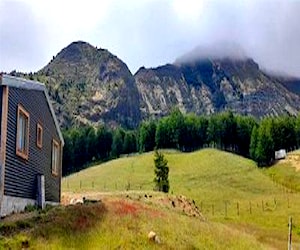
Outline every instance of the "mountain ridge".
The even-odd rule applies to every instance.
[[[273,115],[287,114],[296,115],[298,111],[299,97],[290,92],[282,86],[280,82],[267,75],[260,70],[258,64],[251,59],[225,59],[203,59],[175,66],[169,65],[148,69],[142,69],[135,74],[136,81],[144,103],[142,112],[144,117],[147,113],[155,115],[160,112],[163,116],[169,112],[167,103],[175,103],[182,112],[192,112],[198,114],[209,114],[229,109],[242,114],[248,114],[258,117]],[[172,66],[176,75],[169,73]],[[155,94],[159,93],[160,97]],[[164,71],[164,75],[160,74]]]
[[[47,65],[37,72],[25,76],[45,83],[49,91],[60,125],[64,128],[86,124],[97,126],[101,124],[108,124],[111,128],[121,125],[128,128],[136,128],[142,120],[153,119],[169,114],[174,107],[178,108],[184,113],[211,114],[229,109],[236,113],[251,115],[259,118],[261,117],[285,114],[296,115],[300,108],[300,96],[286,85],[286,81],[268,74],[261,70],[258,64],[252,59],[244,55],[231,58],[227,55],[220,58],[214,57],[189,60],[185,62],[178,60],[173,63],[151,68],[142,67],[133,75],[123,61],[105,49],[95,47],[86,42],[76,41],[63,48]]]

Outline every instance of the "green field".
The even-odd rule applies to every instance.
[[[206,149],[191,153],[184,153],[173,151],[163,151],[169,162],[170,171],[169,175],[170,185],[170,193],[176,195],[183,195],[195,200],[205,217],[212,221],[221,223],[225,225],[254,235],[260,242],[281,248],[286,248],[288,217],[292,216],[295,223],[294,243],[299,242],[300,209],[300,195],[294,190],[274,179],[270,173],[272,171],[277,173],[277,178],[282,178],[283,174],[277,168],[271,169],[258,169],[253,161],[229,153],[211,149]],[[153,190],[153,152],[129,157],[125,157],[73,174],[63,180],[63,191],[82,192],[96,191],[105,192],[128,190]],[[290,166],[285,166],[286,172],[295,171]],[[296,181],[297,177],[290,179]]]
[[[244,158],[233,154],[213,149],[205,149],[191,153],[185,153],[169,150],[163,152],[168,161],[169,169],[170,193],[167,195],[153,191],[154,183],[153,152],[139,155],[127,156],[87,169],[64,178],[62,184],[63,198],[75,196],[80,197],[84,196],[101,198],[105,207],[102,214],[98,216],[92,212],[90,216],[84,211],[90,209],[86,204],[77,208],[83,213],[68,212],[69,207],[54,209],[57,218],[62,218],[57,223],[45,216],[45,231],[38,227],[24,234],[23,231],[5,240],[5,246],[13,246],[19,242],[21,237],[28,237],[32,247],[38,249],[47,241],[47,249],[61,249],[65,248],[80,249],[154,249],[158,248],[169,249],[287,249],[288,223],[289,216],[293,217],[293,248],[300,248],[300,197],[298,190],[300,175],[288,162],[278,164],[271,168],[265,169],[258,169],[253,161]],[[195,201],[196,205],[205,217],[204,221],[196,217],[189,216],[177,207],[173,209],[171,205],[163,203],[181,195]],[[150,230],[154,230],[160,237],[162,243],[157,245],[147,240],[147,235]],[[66,229],[60,225],[68,224],[70,220],[76,221],[75,226]],[[77,228],[78,233],[73,233],[72,228]],[[153,198],[144,198],[145,194]],[[84,230],[78,229],[83,225]]]

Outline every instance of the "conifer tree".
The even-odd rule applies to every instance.
[[[169,171],[168,162],[164,157],[164,155],[160,152],[156,150],[155,153],[154,162],[155,168],[154,173],[155,171],[155,176],[154,180],[155,184],[155,189],[162,192],[168,193],[169,189],[169,182],[168,177]]]

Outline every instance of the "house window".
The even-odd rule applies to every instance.
[[[43,129],[41,124],[39,123],[37,123],[37,137],[36,141],[37,147],[41,149],[42,148],[43,140]]]
[[[54,175],[58,175],[58,173],[60,162],[60,148],[59,143],[55,140],[53,138],[52,147],[52,174]]]
[[[20,105],[18,105],[17,124],[17,128],[16,147],[16,154],[21,157],[25,159],[28,159],[29,137],[29,113]]]

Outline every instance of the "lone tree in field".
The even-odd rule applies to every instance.
[[[168,174],[169,172],[168,161],[165,159],[163,154],[156,150],[155,153],[154,161],[155,167],[155,176],[154,180],[155,184],[155,189],[162,192],[168,193],[169,189],[169,185]]]

